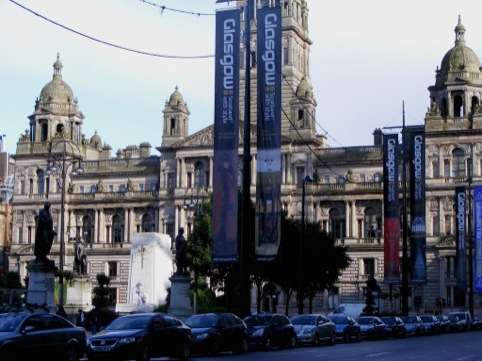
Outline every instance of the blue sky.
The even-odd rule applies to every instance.
[[[405,102],[406,124],[422,124],[429,102],[428,87],[435,82],[435,70],[445,53],[454,45],[454,30],[460,13],[465,28],[467,45],[482,59],[482,23],[480,19],[482,3],[475,1],[461,1],[433,0],[394,2],[379,0],[329,2],[318,0],[308,0],[310,37],[313,42],[311,50],[311,75],[315,98],[318,104],[317,113],[318,132],[326,135],[331,146],[371,145],[373,129],[402,124],[402,102]],[[190,135],[213,123],[214,93],[214,58],[183,59],[148,56],[120,49],[91,40],[53,24],[7,0],[0,1],[0,134],[7,134],[7,151],[14,153],[18,138],[28,126],[28,116],[33,113],[35,101],[44,85],[52,79],[53,65],[58,52],[63,65],[63,80],[69,84],[78,100],[80,109],[85,116],[83,129],[88,139],[96,132],[115,150],[147,141],[154,147],[161,145],[164,104],[177,85],[191,111],[189,131]],[[216,7],[215,0],[81,0],[14,0],[20,4],[45,17],[88,36],[123,47],[155,54],[182,57],[214,55],[214,15]]]

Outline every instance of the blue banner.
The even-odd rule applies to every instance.
[[[213,200],[213,225],[212,262],[219,263],[236,262],[238,258],[238,161],[239,105],[240,15],[239,8],[234,10],[220,11],[216,12],[216,40],[215,63],[215,106],[214,139]]]
[[[474,264],[473,262],[474,270],[474,289],[473,287],[475,293],[482,293],[482,186],[474,186],[474,228]]]
[[[422,130],[410,132],[410,212],[411,218],[410,231],[410,260],[411,282],[418,284],[427,282],[426,267],[426,223],[425,200],[425,132]]]
[[[396,284],[400,283],[400,258],[399,254],[400,232],[399,189],[399,163],[398,134],[384,134],[383,139],[383,178],[384,200],[384,283],[391,284]]]
[[[457,261],[456,272],[456,277],[457,287],[460,292],[466,293],[468,284],[467,277],[467,263],[466,240],[466,187],[456,187],[455,192],[456,214],[456,257]]]
[[[280,6],[260,8],[257,13],[257,144],[257,181],[256,204],[256,224],[255,228],[256,236],[255,254],[258,261],[267,261],[276,258],[280,241],[281,219],[281,53],[281,47],[282,21],[281,10]]]

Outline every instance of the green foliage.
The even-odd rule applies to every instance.
[[[97,279],[99,286],[94,287],[92,293],[93,293],[92,300],[92,306],[100,308],[107,308],[110,304],[110,291],[108,287],[110,282],[110,278],[103,273],[99,273],[101,274],[97,274]]]
[[[66,270],[61,270],[63,271],[57,270],[55,273],[55,277],[59,277],[62,276],[64,281],[70,281],[74,279],[74,274],[72,271]]]
[[[2,288],[13,289],[19,289],[23,288],[23,286],[21,280],[20,273],[15,271],[10,271],[3,275],[4,276],[0,278],[0,285]]]

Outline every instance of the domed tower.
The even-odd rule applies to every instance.
[[[468,129],[476,127],[481,128],[480,122],[482,114],[480,114],[480,101],[482,97],[482,81],[481,66],[478,56],[466,45],[465,38],[465,33],[466,29],[463,25],[459,16],[458,23],[454,30],[455,32],[455,46],[446,53],[442,60],[441,65],[436,71],[436,80],[435,85],[429,87],[430,97],[430,106],[428,109],[425,122],[427,130],[447,130],[447,127],[455,129]]]
[[[62,70],[63,66],[57,54],[57,58],[53,66],[54,70],[53,75],[53,79],[43,87],[39,97],[36,101],[34,113],[29,117],[30,123],[30,128],[29,133],[31,142],[35,143],[39,142],[42,143],[47,142],[57,135],[59,135],[80,145],[82,137],[82,126],[84,117],[78,108],[78,104],[69,85],[64,82],[62,78]]]
[[[313,139],[316,135],[315,112],[317,104],[313,96],[312,86],[309,85],[304,77],[294,93],[291,102],[290,100],[292,125],[296,130],[291,132],[291,138]]]
[[[163,112],[164,116],[163,133],[161,146],[164,147],[169,146],[176,142],[185,138],[188,134],[189,117],[190,113],[181,93],[178,91],[178,87],[176,86],[175,90],[171,95],[165,106]]]

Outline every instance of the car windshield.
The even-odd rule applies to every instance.
[[[330,319],[333,323],[338,324],[348,324],[350,320],[346,317],[330,317]]]
[[[373,324],[373,319],[371,318],[360,318],[356,320],[359,322],[357,323],[362,324]]]
[[[449,320],[455,322],[459,321],[459,317],[455,315],[450,315],[449,318]]]
[[[185,320],[185,324],[192,328],[207,328],[214,327],[216,324],[218,320],[219,316],[215,314],[211,314],[213,315],[200,315],[192,316],[188,318]]]
[[[417,318],[415,317],[406,317],[402,319],[405,323],[417,323],[419,322]]]
[[[268,317],[254,316],[249,316],[244,319],[244,321],[247,326],[261,326],[269,324],[269,319]]]
[[[124,317],[120,317],[111,322],[105,329],[112,330],[136,329],[145,329],[151,317],[152,316],[137,316],[133,317],[128,316]]]
[[[434,319],[430,316],[421,316],[422,320],[425,322],[434,322]]]
[[[4,314],[0,314],[0,331],[4,332],[8,332],[12,331],[17,328],[20,322],[24,319],[24,315],[18,314],[11,314],[8,313]]]
[[[301,315],[297,316],[293,316],[291,319],[292,324],[295,325],[315,325],[316,319],[316,317],[314,316],[304,315]]]
[[[384,323],[389,324],[394,324],[396,323],[396,319],[392,317],[385,317],[381,318]]]

